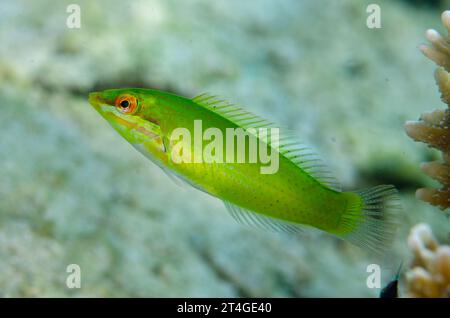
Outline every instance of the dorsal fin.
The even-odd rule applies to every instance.
[[[224,100],[220,99],[216,96],[206,94],[202,94],[193,98],[192,101],[201,106],[209,110],[222,116],[250,133],[249,128],[279,128],[280,132],[278,150],[280,154],[291,161],[316,180],[323,185],[337,191],[341,191],[340,185],[336,178],[331,173],[326,165],[320,157],[309,147],[297,141],[292,132],[277,125],[237,106]],[[270,139],[267,143],[269,147],[272,147]]]

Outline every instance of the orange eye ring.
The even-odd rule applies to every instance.
[[[117,97],[115,103],[116,108],[121,112],[127,114],[131,114],[135,112],[137,108],[137,99],[133,95],[125,94]]]

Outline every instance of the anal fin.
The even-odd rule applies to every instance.
[[[267,231],[276,232],[282,232],[294,234],[304,234],[306,230],[312,228],[306,225],[295,224],[287,221],[281,220],[276,219],[272,217],[263,215],[246,209],[238,206],[227,201],[223,201],[227,209],[231,215],[238,223],[255,228]]]

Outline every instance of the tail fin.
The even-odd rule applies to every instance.
[[[342,217],[342,221],[352,225],[350,231],[341,237],[355,244],[373,251],[380,255],[388,247],[393,240],[398,223],[397,218],[401,208],[397,191],[393,185],[380,185],[373,188],[354,192],[360,197],[359,202],[349,206],[346,213]]]

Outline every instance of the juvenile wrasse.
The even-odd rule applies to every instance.
[[[90,103],[111,125],[123,137],[142,153],[167,172],[181,178],[195,187],[224,201],[225,205],[233,217],[240,222],[265,229],[298,232],[305,226],[319,229],[376,252],[382,251],[393,237],[396,224],[395,220],[397,192],[392,185],[382,185],[360,191],[342,192],[337,182],[326,170],[323,164],[311,150],[299,143],[292,136],[281,134],[276,145],[269,137],[256,136],[271,154],[278,153],[278,168],[276,173],[266,174],[261,172],[263,162],[259,159],[255,162],[175,162],[172,151],[176,146],[171,138],[172,133],[180,128],[195,134],[195,123],[201,121],[203,129],[214,128],[226,135],[226,130],[232,128],[241,128],[247,131],[264,127],[276,127],[271,123],[240,108],[205,94],[190,99],[165,92],[149,89],[129,88],[131,89],[114,89],[90,93],[89,98]],[[194,154],[199,145],[192,142],[187,149],[183,149],[183,156]],[[244,150],[246,155],[250,155],[249,142]],[[200,146],[205,146],[206,140]]]

